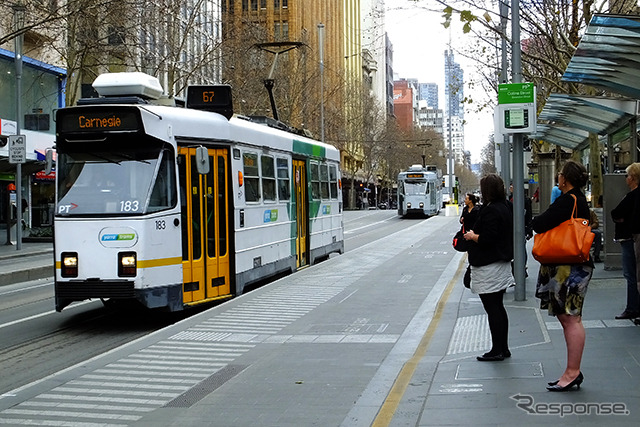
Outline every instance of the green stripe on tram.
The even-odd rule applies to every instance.
[[[293,152],[295,153],[302,154],[310,156],[318,157],[322,157],[322,158],[326,157],[326,151],[325,147],[320,146],[306,142],[293,139]]]

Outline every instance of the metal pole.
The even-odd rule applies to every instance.
[[[524,172],[523,135],[516,132],[513,136],[513,193],[514,231],[514,276],[516,284],[515,293],[515,301],[526,301],[525,265],[526,247],[524,224]],[[519,0],[512,0],[512,79],[513,83],[522,83],[521,62]]]
[[[23,36],[21,32],[15,39],[15,59],[16,81],[16,134],[20,136],[21,122],[21,107],[22,85],[21,81],[22,75],[22,62]],[[21,250],[22,246],[22,171],[21,164],[17,162],[16,167],[16,202],[17,212],[16,235],[17,243],[16,250]],[[14,10],[15,27],[16,31],[20,31],[24,26],[24,6],[18,4],[13,6]]]
[[[508,70],[507,47],[507,36],[506,38],[508,15],[508,7],[507,0],[500,0],[500,30],[502,51],[501,56],[501,70],[499,83],[507,83]],[[511,181],[510,152],[510,140],[508,134],[504,134],[500,145],[501,167],[501,175],[506,186]]]
[[[317,27],[318,27],[318,33],[320,68],[320,99],[321,103],[320,108],[320,118],[321,140],[324,144],[325,140],[324,117],[324,33],[325,27],[323,23],[319,23]]]
[[[447,55],[447,62],[449,86],[448,89],[449,96],[448,97],[448,154],[447,159],[448,165],[447,169],[448,179],[448,187],[450,204],[453,204],[453,178],[454,170],[453,155],[452,132],[452,62],[451,57],[452,53],[451,48],[451,41],[449,41],[449,49]]]

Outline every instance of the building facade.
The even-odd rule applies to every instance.
[[[417,104],[417,90],[410,80],[402,79],[394,81],[394,111],[398,126],[402,129],[407,131],[411,131],[416,123],[418,105]]]
[[[439,89],[437,83],[418,83],[418,99],[423,100],[427,102],[428,107],[435,109],[439,109],[439,96],[438,91]]]

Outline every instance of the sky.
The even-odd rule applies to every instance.
[[[439,108],[444,109],[444,52],[450,45],[454,51],[469,36],[463,34],[454,21],[451,31],[442,26],[443,18],[441,12],[430,12],[423,9],[428,5],[440,9],[444,8],[435,2],[424,0],[417,2],[402,0],[385,0],[386,11],[385,16],[385,28],[393,46],[393,66],[395,75],[401,78],[415,78],[422,83],[437,83],[439,87]],[[489,135],[494,131],[492,112],[474,113],[468,107],[465,111],[465,149],[471,152],[473,164],[480,162],[480,152],[489,140]],[[473,67],[460,54],[455,54],[455,60],[463,67],[466,84],[473,76]],[[465,84],[465,95],[469,94],[477,99],[486,95],[470,93]]]

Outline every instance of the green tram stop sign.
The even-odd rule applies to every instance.
[[[526,134],[535,133],[536,125],[536,92],[534,83],[513,83],[509,84],[500,84],[498,90],[498,101],[499,133],[503,134],[522,133]]]
[[[526,104],[535,102],[535,85],[532,83],[514,83],[510,84],[500,84],[498,90],[498,104]]]

